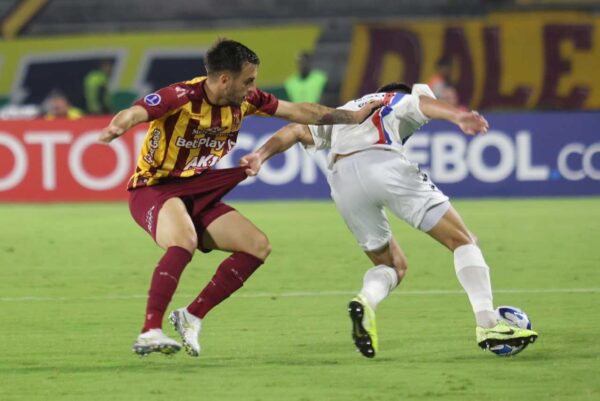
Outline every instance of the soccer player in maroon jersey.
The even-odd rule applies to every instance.
[[[304,103],[295,104],[281,100],[256,88],[259,59],[255,53],[240,43],[230,40],[220,40],[206,54],[206,76],[170,85],[137,101],[130,108],[120,111],[102,131],[99,140],[108,143],[139,123],[151,121],[133,176],[128,185],[130,211],[135,220],[166,251],[154,271],[148,297],[144,326],[132,349],[142,356],[152,352],[171,354],[180,350],[180,344],[162,333],[162,320],[182,273],[197,248],[206,253],[215,249],[232,253],[220,265],[209,283],[190,304],[171,313],[169,319],[181,337],[188,355],[196,356],[200,353],[199,337],[202,319],[209,311],[237,290],[266,259],[271,249],[268,239],[255,225],[220,199],[247,176],[245,166],[221,170],[211,170],[213,166],[234,147],[243,117],[253,114],[278,117],[302,124],[356,124],[366,119],[382,102],[371,103],[356,111],[338,110],[314,104]]]

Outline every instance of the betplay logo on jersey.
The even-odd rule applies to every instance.
[[[222,150],[227,142],[228,141],[224,141],[215,139],[208,137],[191,140],[187,140],[182,137],[178,137],[176,141],[176,146],[183,148],[190,149],[198,149],[204,146],[218,150]]]

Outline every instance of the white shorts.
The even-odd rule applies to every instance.
[[[412,226],[428,231],[438,222],[449,207],[448,199],[415,164],[410,162],[402,153],[381,149],[368,149],[346,157],[336,162],[327,177],[331,190],[331,195],[344,220],[363,250],[376,250],[385,246],[391,239],[391,229],[384,207],[388,208],[392,213]],[[434,209],[427,217],[424,223],[425,214]]]

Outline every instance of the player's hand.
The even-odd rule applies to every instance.
[[[262,162],[259,155],[256,153],[251,153],[246,155],[241,158],[239,163],[241,167],[247,167],[245,171],[248,176],[256,176],[258,173],[262,165]]]
[[[383,100],[373,100],[364,105],[362,108],[354,112],[355,116],[355,123],[359,124],[364,121],[378,109],[384,105]]]
[[[99,142],[106,143],[110,143],[113,139],[117,138],[122,135],[125,131],[124,129],[115,125],[110,125],[102,129],[101,133],[98,139]]]
[[[474,135],[478,133],[484,134],[489,130],[489,125],[486,119],[476,111],[471,111],[467,112],[461,112],[458,117],[457,124],[461,129],[465,133],[469,135]]]

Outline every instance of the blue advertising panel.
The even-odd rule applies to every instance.
[[[248,178],[235,188],[227,198],[232,199],[328,199],[330,191],[326,180],[327,166],[327,153],[319,152],[315,155],[309,155],[300,145],[295,145],[285,153],[275,156],[263,165],[258,176]],[[287,124],[284,120],[271,118],[252,117],[244,120],[235,148],[224,158],[219,162],[218,167],[223,168],[237,166],[241,157],[256,149],[281,127]]]
[[[406,152],[409,159],[417,163],[447,195],[455,197],[515,197],[600,195],[600,112],[583,113],[538,112],[534,113],[485,113],[491,128],[487,134],[473,137],[462,134],[457,127],[445,122],[433,121],[426,125],[406,143]],[[258,177],[248,179],[232,192],[228,199],[278,199],[329,198],[329,190],[326,179],[327,165],[325,152],[311,157],[298,145],[264,164]],[[221,161],[221,168],[236,165],[240,157],[256,148],[286,122],[275,119],[251,118],[245,121],[234,152]]]
[[[600,113],[561,113],[539,112],[535,113],[506,113],[486,114],[491,130],[484,136],[468,137],[449,124],[435,121],[423,127],[420,134],[409,140],[407,150],[410,159],[429,170],[432,178],[447,195],[462,197],[529,196],[571,196],[600,194]]]

